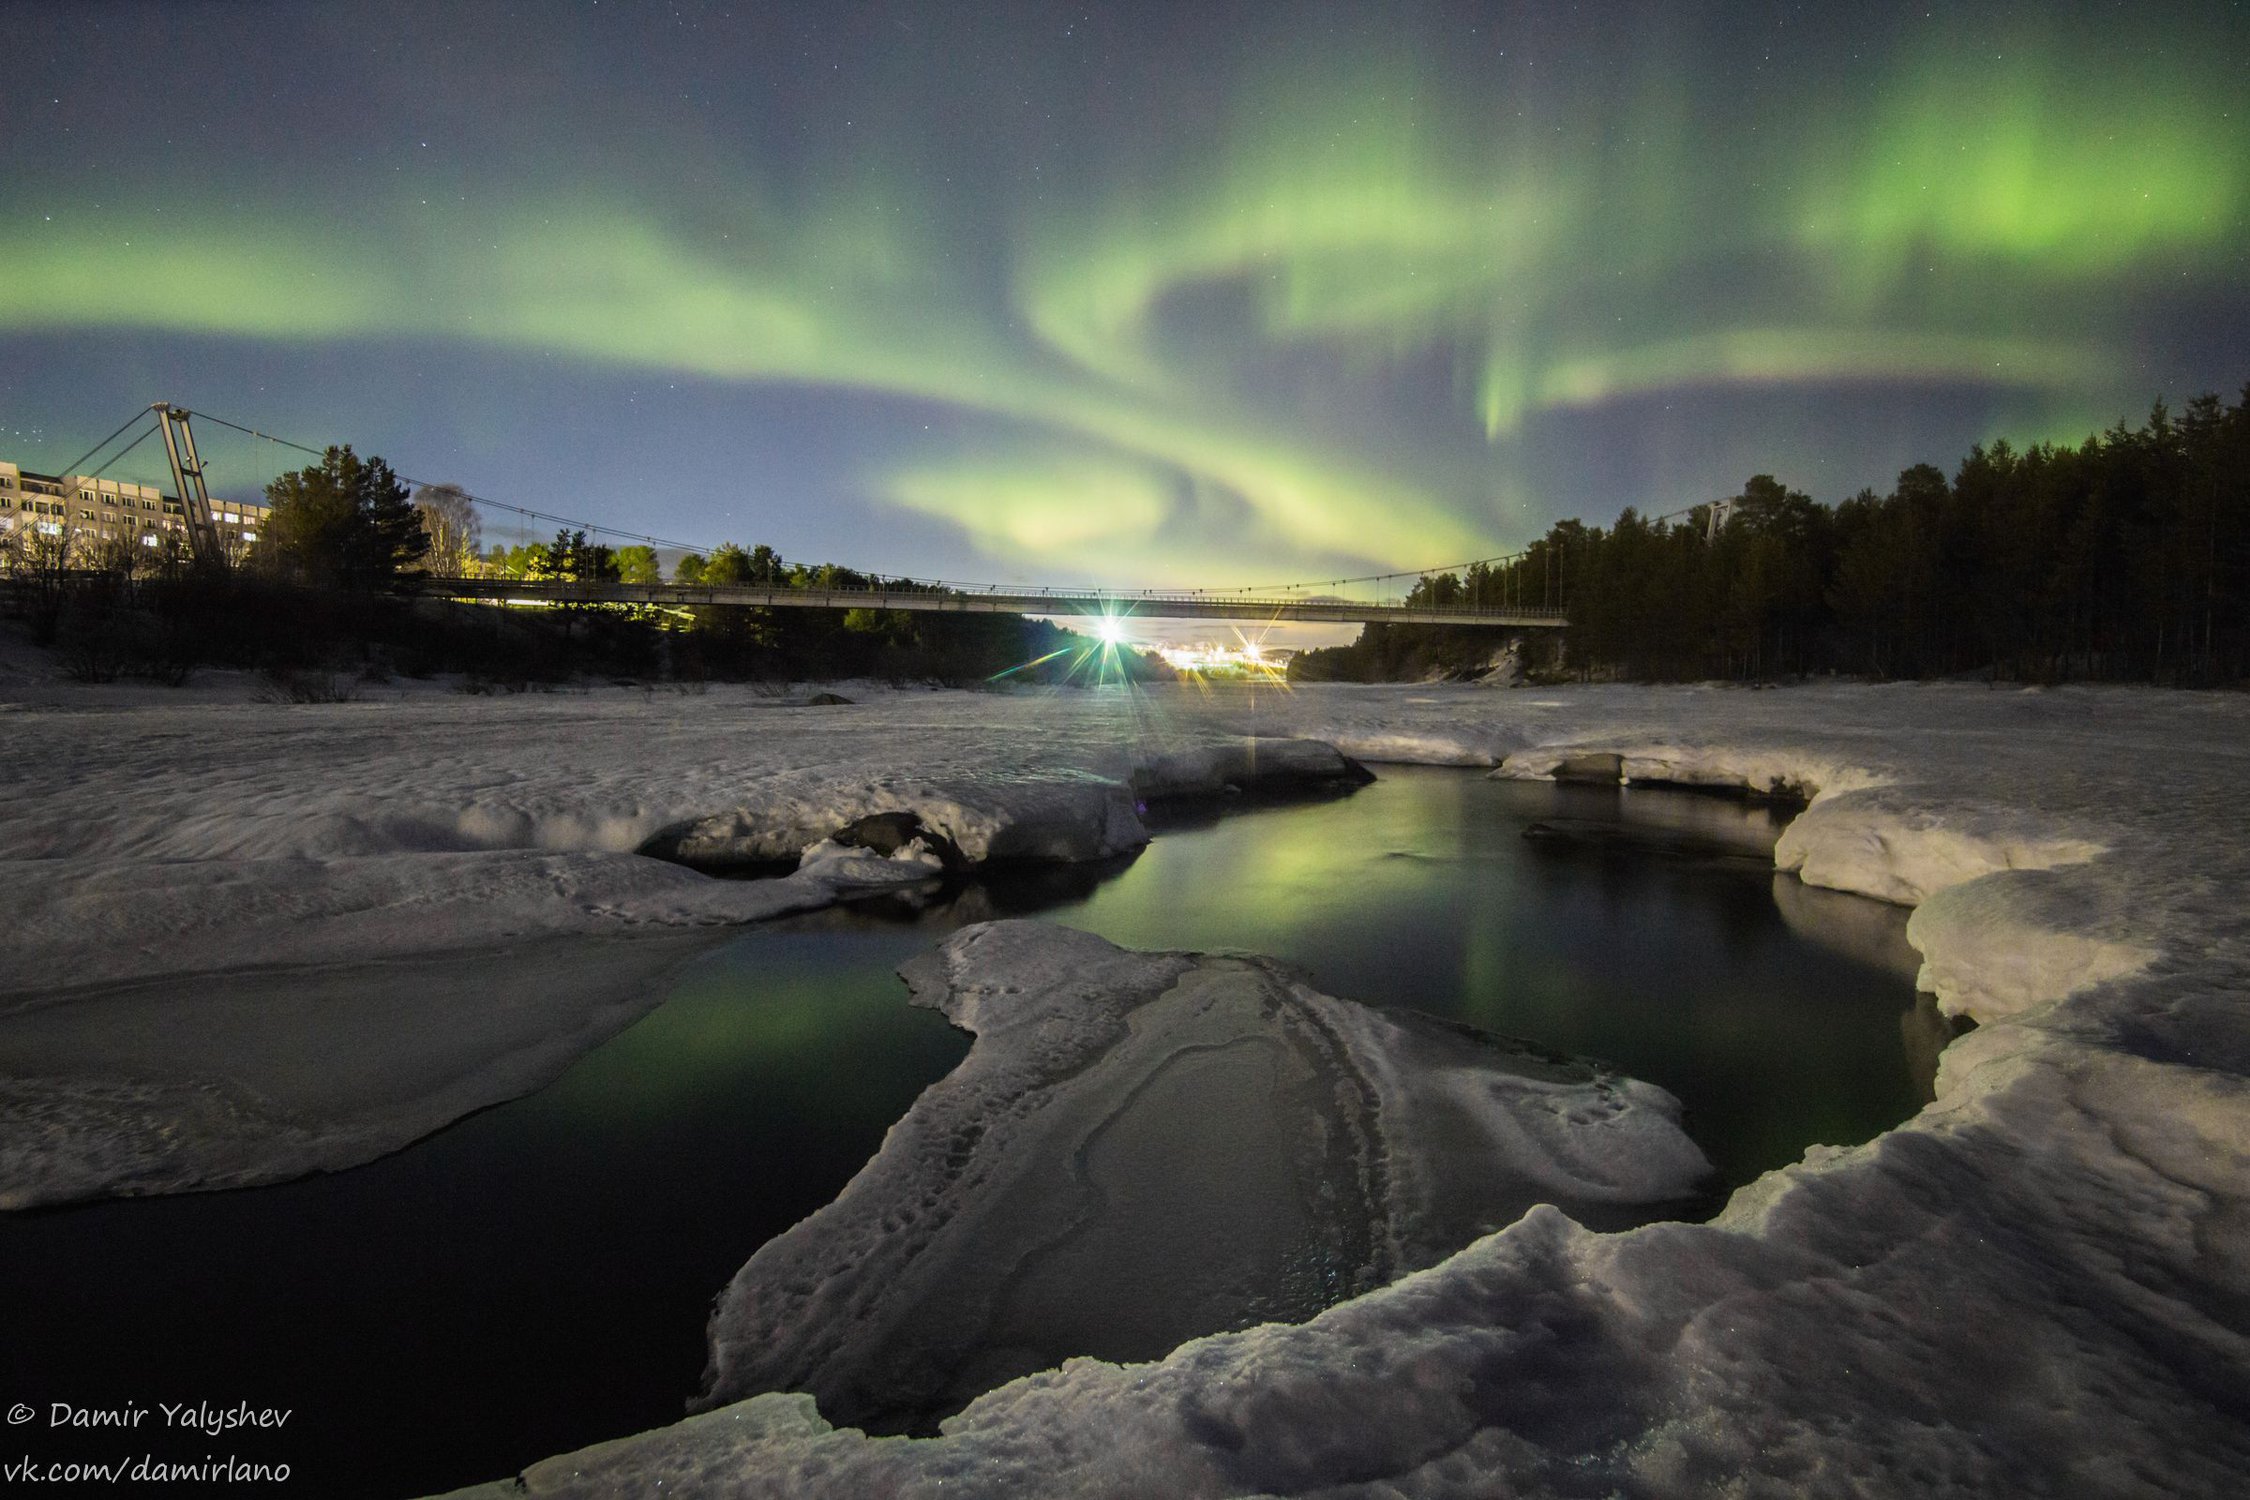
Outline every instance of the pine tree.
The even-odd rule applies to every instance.
[[[393,584],[427,554],[429,542],[422,518],[396,474],[378,456],[362,460],[349,446],[328,448],[320,463],[277,478],[265,491],[272,508],[254,555],[267,570],[306,584],[374,591]]]

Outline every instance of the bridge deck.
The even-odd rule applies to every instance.
[[[725,605],[770,608],[859,608],[952,613],[1004,613],[1058,617],[1132,616],[1146,618],[1496,626],[1514,628],[1561,628],[1567,623],[1562,611],[1533,608],[1423,608],[1315,598],[1277,598],[1170,592],[953,591],[929,589],[801,589],[785,586],[594,583],[577,581],[429,578],[421,586],[426,595],[459,599],[561,603],[629,603],[676,606]]]

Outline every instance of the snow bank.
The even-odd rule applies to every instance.
[[[707,1402],[772,1390],[810,1390],[830,1418],[895,1430],[925,1425],[996,1385],[1082,1354],[1154,1359],[1193,1335],[1269,1321],[1295,1321],[1437,1260],[1544,1201],[1613,1225],[1643,1221],[1691,1196],[1710,1166],[1678,1127],[1678,1103],[1660,1089],[1407,1013],[1385,1013],[1316,993],[1261,959],[1128,952],[1075,930],[1020,921],[966,928],[908,970],[915,997],[978,1036],[966,1061],[920,1098],[838,1200],[756,1252],[714,1310]]]
[[[1918,980],[1919,988],[1934,993],[1946,1014],[1968,1014],[1985,1023],[2136,973],[2154,961],[2154,950],[2116,935],[2121,924],[2099,891],[2052,874],[2034,870],[1982,876],[1942,890],[1916,909],[1908,925],[1908,939],[1926,955]]]
[[[1520,780],[1566,778],[1596,764],[1613,763],[1623,784],[1677,785],[1810,800],[1782,833],[1773,853],[1776,868],[1812,885],[1917,908],[1908,937],[1926,956],[1918,980],[1947,1013],[1989,1021],[2134,971],[2151,957],[2146,947],[2089,932],[2109,898],[2067,881],[2038,881],[2022,875],[2091,862],[2105,851],[2100,841],[2056,832],[2053,820],[2023,806],[1956,794],[1933,798],[1928,785],[1900,782],[1894,773],[1802,746],[1575,738],[1516,752],[1495,773]]]
[[[1883,787],[1832,792],[1825,789],[1785,832],[1775,854],[1777,867],[1797,874],[1809,884],[1868,895],[1899,904],[1918,905],[1937,892],[1998,871],[2017,869],[2043,870],[2088,861],[2101,852],[2100,845],[2081,838],[2058,838],[2044,833],[2020,810],[1957,800],[1941,809],[1915,805],[1914,793]]]

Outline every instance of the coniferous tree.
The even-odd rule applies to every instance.
[[[329,447],[320,463],[277,478],[265,491],[271,510],[253,556],[265,569],[297,582],[355,590],[381,589],[395,582],[424,558],[430,544],[421,516],[410,501],[406,487],[380,457],[361,459],[348,447]]]

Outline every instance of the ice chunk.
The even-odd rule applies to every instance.
[[[770,1390],[811,1390],[828,1419],[886,1429],[918,1429],[1003,1381],[1082,1355],[1150,1360],[1194,1336],[1271,1321],[1295,1321],[1435,1261],[1545,1201],[1606,1226],[1642,1221],[1693,1193],[1710,1168],[1677,1125],[1678,1104],[1659,1089],[1407,1012],[1382,1012],[1318,993],[1267,960],[1127,951],[1071,929],[1017,921],[967,928],[908,971],[915,997],[978,1035],[962,1067],[926,1093],[835,1203],[761,1249],[730,1284],[713,1317],[708,1403]]]
[[[1329,744],[1317,740],[1255,737],[1233,742],[1188,747],[1155,755],[1135,765],[1130,782],[1135,792],[1144,799],[1217,796],[1232,792],[1281,793],[1349,789],[1374,779],[1364,767]]]
[[[911,777],[884,777],[857,784],[823,785],[800,791],[765,786],[756,801],[673,825],[649,837],[640,852],[707,871],[793,862],[806,847],[875,818],[909,816],[969,865],[1013,861],[1093,861],[1138,849],[1148,841],[1127,789],[1112,780],[1081,774],[946,783]]]
[[[798,874],[828,879],[852,888],[876,888],[895,883],[911,883],[943,877],[947,864],[940,853],[918,838],[886,854],[828,838],[810,846],[802,853]]]

